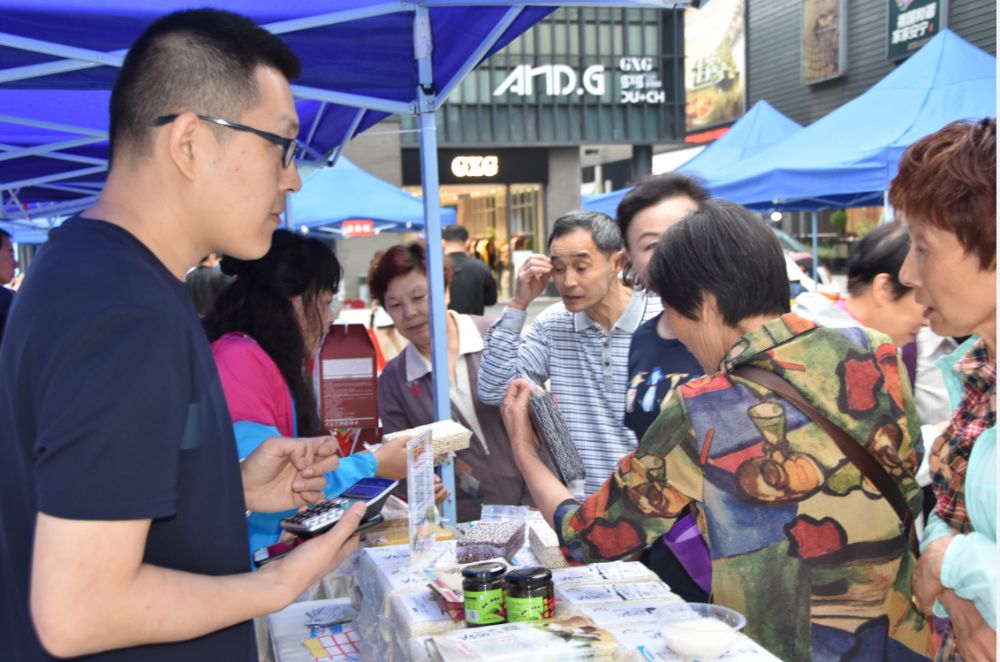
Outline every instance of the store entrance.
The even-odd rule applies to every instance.
[[[459,185],[441,185],[440,190],[440,205],[456,209],[458,223],[468,229],[471,244],[470,253],[489,266],[498,284],[500,302],[508,300],[512,294],[516,270],[531,253],[544,249],[544,188],[542,184],[463,184]],[[417,187],[406,187],[414,193],[419,194]]]

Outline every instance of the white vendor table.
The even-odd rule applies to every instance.
[[[411,567],[407,545],[361,548],[343,567],[324,581],[320,593],[326,592],[326,600],[312,600],[296,603],[266,619],[270,650],[261,652],[264,660],[271,654],[276,662],[311,662],[315,659],[302,642],[311,637],[322,637],[334,654],[321,660],[335,662],[362,660],[388,662],[433,660],[428,640],[450,632],[449,638],[475,637],[488,628],[469,628],[452,620],[435,601],[427,584],[436,576],[461,572],[455,557],[455,541],[436,543],[433,563],[424,570]],[[669,649],[660,634],[658,608],[680,600],[654,573],[639,563],[616,562],[552,570],[558,618],[575,615],[586,616],[612,635],[619,649],[606,660],[683,661]],[[325,605],[353,605],[359,613],[353,622],[319,631],[306,627],[307,614]],[[777,658],[741,633],[733,647],[721,659],[730,662],[777,662]],[[539,565],[527,544],[513,559],[513,565]],[[549,658],[539,649],[524,657],[536,662]]]

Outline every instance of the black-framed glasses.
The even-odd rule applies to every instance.
[[[201,120],[213,123],[234,130],[252,133],[279,147],[281,151],[282,166],[287,169],[295,160],[296,156],[299,152],[309,152],[323,161],[322,155],[303,144],[294,138],[289,138],[224,119],[206,115],[199,114],[195,115]],[[151,121],[150,126],[163,126],[176,120],[180,113],[161,116]]]

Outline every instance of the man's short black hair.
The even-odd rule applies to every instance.
[[[212,9],[195,9],[171,13],[154,22],[129,49],[111,95],[109,140],[111,154],[122,153],[145,154],[149,148],[150,121],[165,115],[190,111],[236,121],[260,100],[255,71],[260,66],[274,68],[290,81],[301,74],[301,65],[296,55],[279,38],[260,27],[249,18],[231,12]]]
[[[895,299],[901,298],[911,290],[900,281],[899,272],[910,248],[909,234],[901,224],[894,223],[879,225],[852,246],[847,263],[848,293],[853,296],[859,295],[868,288],[878,275],[884,273],[890,276]]]
[[[607,256],[622,249],[622,237],[613,220],[608,216],[600,212],[576,210],[559,217],[554,223],[547,244],[549,250],[553,241],[578,229],[582,229],[590,233],[598,249]]]
[[[1,228],[0,229],[0,245],[2,245],[5,239],[10,240],[13,244],[12,239],[12,235],[7,231]]]
[[[444,241],[452,242],[465,243],[469,238],[469,232],[465,227],[457,224],[442,227],[442,237]]]
[[[649,277],[653,288],[660,296],[663,303],[689,319],[700,319],[699,310],[706,294],[714,294],[726,325],[736,326],[741,320],[762,315],[779,315],[790,311],[789,290],[784,257],[779,241],[764,221],[738,204],[726,201],[704,201],[699,209],[665,231],[649,263]]]
[[[673,172],[649,177],[641,181],[623,197],[616,210],[616,219],[621,234],[627,246],[627,230],[634,217],[640,212],[670,198],[685,196],[690,198],[697,203],[701,203],[709,199],[709,193],[696,179]]]

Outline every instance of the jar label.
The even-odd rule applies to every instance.
[[[554,597],[550,594],[546,596],[537,596],[522,598],[507,596],[506,601],[507,622],[538,621],[554,618]]]
[[[504,589],[492,589],[484,591],[464,590],[464,610],[466,623],[472,625],[485,625],[501,623],[505,621],[503,612],[504,602]]]

